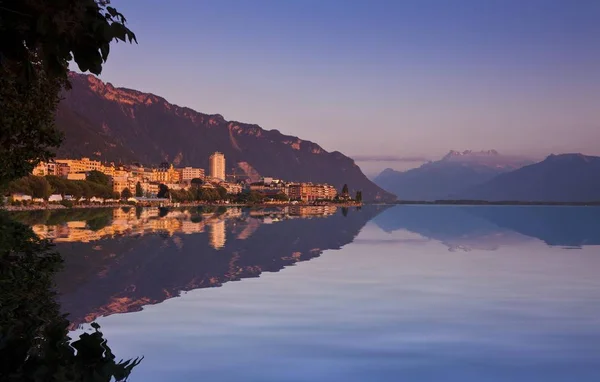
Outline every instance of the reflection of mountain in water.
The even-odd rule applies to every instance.
[[[487,207],[471,208],[469,212],[474,215],[492,222],[500,227],[510,229],[521,234],[540,239],[549,245],[558,246],[569,246],[578,247],[586,245],[600,245],[600,207],[592,206],[588,207],[576,206],[515,206],[495,207]]]
[[[373,220],[383,230],[389,232],[402,229],[417,233],[425,237],[441,241],[452,249],[468,249],[472,248],[494,250],[500,246],[524,241],[533,238],[540,239],[549,245],[566,246],[600,245],[600,207],[543,206],[400,206],[386,211]]]
[[[161,217],[147,218],[153,224],[140,222],[144,217],[133,209],[129,218],[121,216],[100,229],[116,231],[98,240],[64,240],[56,245],[65,260],[64,271],[56,278],[63,308],[74,325],[92,321],[99,316],[140,310],[144,305],[157,303],[178,295],[180,291],[219,286],[228,281],[257,276],[266,271],[276,272],[289,265],[319,256],[325,250],[338,248],[351,242],[365,224],[387,207],[368,207],[359,211],[351,210],[345,217],[341,210],[323,209],[269,210],[265,211],[230,209],[200,216],[195,211],[172,211]],[[83,223],[76,223],[75,236],[88,229]],[[38,232],[55,232],[57,227],[37,227]],[[150,230],[151,225],[163,228]],[[117,223],[120,229],[110,228]],[[208,229],[200,228],[203,223]]]

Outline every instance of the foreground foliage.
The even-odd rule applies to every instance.
[[[63,138],[54,125],[54,118],[61,90],[68,87],[68,62],[74,60],[82,72],[89,71],[99,75],[108,57],[111,42],[115,40],[134,42],[137,37],[125,26],[126,18],[110,5],[108,0],[3,0],[0,4],[0,111],[0,158],[0,187],[31,172],[35,165],[52,157]]]
[[[117,361],[101,332],[98,325],[92,324],[92,333],[84,333],[73,343],[68,335],[69,322],[65,316],[61,314],[54,290],[54,275],[61,268],[62,260],[49,241],[39,239],[28,226],[10,219],[7,213],[0,211],[0,381],[121,381],[127,379],[134,367],[140,363],[141,359]]]

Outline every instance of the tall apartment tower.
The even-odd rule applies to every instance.
[[[216,152],[209,157],[209,173],[210,177],[217,179],[224,180],[226,179],[225,166],[225,155],[219,152]]]

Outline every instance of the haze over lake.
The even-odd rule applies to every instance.
[[[129,377],[133,381],[242,381],[600,381],[600,207],[484,206],[369,206],[345,209],[328,206],[285,209],[211,209],[165,210],[136,208],[17,213],[12,216],[31,225],[39,236],[53,238],[66,263],[57,280],[61,305],[71,320],[73,335],[90,330],[90,323],[98,322],[113,352],[122,358],[145,357]]]

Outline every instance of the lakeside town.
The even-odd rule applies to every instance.
[[[176,167],[165,162],[155,167],[149,167],[136,163],[128,165],[116,165],[84,157],[77,159],[58,159],[48,162],[41,162],[35,166],[30,176],[12,182],[7,189],[4,200],[4,208],[13,209],[59,208],[80,206],[117,205],[124,203],[149,206],[154,205],[165,206],[199,204],[300,204],[307,205],[340,203],[353,204],[360,204],[362,200],[361,191],[357,192],[354,198],[350,196],[347,184],[339,191],[332,185],[324,183],[292,182],[265,176],[259,179],[253,179],[247,176],[226,173],[226,160],[224,154],[216,152],[210,156],[208,173],[201,167]]]

